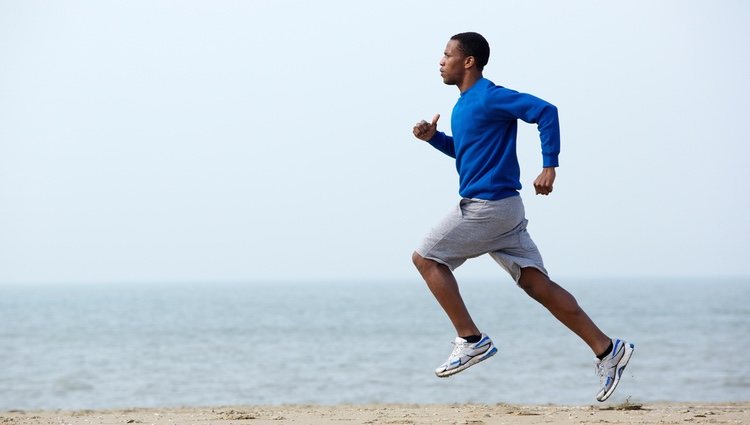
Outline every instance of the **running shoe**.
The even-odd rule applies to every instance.
[[[612,352],[603,359],[595,362],[596,371],[599,377],[601,388],[597,394],[596,399],[601,402],[605,401],[612,394],[619,383],[621,376],[631,357],[634,351],[634,344],[618,339],[614,339]]]
[[[480,340],[475,343],[470,343],[460,337],[456,337],[453,343],[454,349],[446,361],[435,370],[437,377],[447,377],[457,373],[492,356],[497,353],[497,349],[487,335],[482,334]]]

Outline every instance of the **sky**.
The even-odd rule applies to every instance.
[[[449,116],[459,90],[441,83],[438,63],[449,37],[459,32],[478,31],[488,39],[493,53],[483,75],[497,84],[541,97],[559,107],[563,150],[552,196],[534,196],[532,182],[541,169],[540,144],[535,124],[519,125],[518,150],[529,229],[553,278],[746,277],[750,235],[748,181],[750,90],[750,3],[743,1],[479,1],[470,3],[435,1],[27,1],[0,0],[0,284],[301,280],[419,280],[409,257],[429,229],[458,202],[458,179],[452,159],[412,137],[411,126],[440,112],[439,129],[450,134]],[[511,280],[488,256],[468,261],[455,272],[459,279]]]

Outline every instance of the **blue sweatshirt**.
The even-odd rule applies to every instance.
[[[521,93],[496,85],[483,77],[461,95],[453,109],[451,120],[452,137],[438,131],[429,143],[434,147],[455,159],[460,183],[459,194],[465,198],[476,198],[488,200],[497,200],[517,195],[521,187],[519,165],[516,152],[517,120],[538,124],[542,149],[543,167],[557,167],[560,148],[560,135],[557,108],[548,102],[528,94]]]

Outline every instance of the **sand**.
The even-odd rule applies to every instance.
[[[35,424],[127,424],[199,425],[216,424],[224,425],[239,424],[257,425],[302,424],[454,424],[480,425],[505,424],[599,424],[750,424],[750,402],[737,403],[701,404],[628,404],[608,406],[509,405],[505,404],[487,405],[458,404],[454,405],[345,405],[329,406],[307,405],[161,408],[147,408],[112,410],[54,411],[12,411],[0,412],[0,425]]]

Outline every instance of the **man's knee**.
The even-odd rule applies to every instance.
[[[546,275],[537,269],[532,267],[528,267],[521,270],[521,275],[518,282],[518,286],[526,292],[531,297],[538,300],[546,295],[549,290],[551,281],[549,279]]]
[[[427,259],[423,257],[416,252],[413,252],[412,257],[412,261],[417,269],[422,273],[423,273],[431,268],[441,265],[433,260]]]
[[[426,259],[420,255],[415,251],[412,255],[412,261],[416,268],[419,269],[423,268],[425,265]]]

